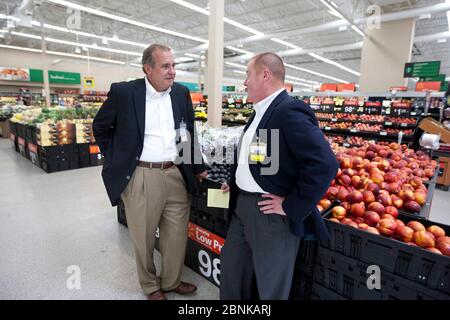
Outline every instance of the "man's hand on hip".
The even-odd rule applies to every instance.
[[[262,194],[262,197],[267,198],[269,199],[267,200],[266,200],[258,202],[259,207],[260,205],[260,210],[265,214],[276,214],[284,216],[286,216],[286,214],[283,209],[282,206],[283,200],[284,202],[285,197],[282,197],[271,194]]]

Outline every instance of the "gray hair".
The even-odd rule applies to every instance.
[[[145,74],[144,64],[148,64],[152,67],[154,67],[155,63],[153,59],[153,52],[157,51],[158,50],[167,51],[171,51],[173,50],[169,47],[164,45],[158,44],[152,44],[144,50],[142,58],[142,68]]]
[[[274,77],[275,78],[282,81],[284,84],[285,78],[285,69],[283,61],[277,54],[270,52],[266,52],[257,55],[252,58],[254,62],[256,68],[261,69],[261,67],[265,67],[270,70]]]

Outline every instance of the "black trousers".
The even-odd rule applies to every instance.
[[[220,299],[225,300],[247,300],[252,298],[252,279],[256,278],[259,297],[263,300],[288,300],[293,276],[295,262],[300,242],[300,239],[290,232],[288,217],[275,214],[265,214],[261,212],[258,202],[266,199],[257,194],[242,193],[238,195],[235,213],[232,218],[224,246],[221,251]]]

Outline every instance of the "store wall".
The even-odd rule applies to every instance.
[[[142,70],[137,67],[125,66],[91,61],[90,66],[90,76],[94,77],[95,87],[85,90],[108,91],[112,82],[126,81],[129,78],[142,78],[144,75]],[[18,67],[39,69],[43,69],[42,58],[40,53],[27,52],[1,48],[0,51],[0,66],[5,67]],[[81,74],[81,78],[88,76],[87,60],[74,59],[67,57],[49,55],[47,57],[48,69],[57,71],[76,72]],[[199,74],[180,71],[177,71],[176,81],[181,81],[197,83]],[[243,80],[234,81],[229,79],[223,83],[226,85],[243,85]],[[80,86],[60,85],[51,85],[51,87],[80,88]],[[0,86],[14,84],[12,81],[0,81]],[[20,86],[24,86],[28,83],[15,83]],[[36,84],[30,85],[35,86]]]
[[[415,24],[415,20],[413,19],[407,19],[389,22],[383,22],[380,29],[367,30],[370,38],[365,37],[362,52],[361,65],[360,74],[360,91],[387,91],[392,86],[403,86],[407,85],[407,79],[403,78],[404,68],[405,63],[410,62],[412,57],[412,52]]]

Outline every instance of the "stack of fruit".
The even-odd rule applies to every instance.
[[[354,128],[360,131],[367,132],[378,132],[382,130],[382,126],[380,125],[375,125],[364,123],[356,123],[354,126]]]
[[[401,131],[402,131],[404,135],[411,135],[413,134],[413,130],[411,129],[395,129],[390,128],[386,129],[386,131],[388,134],[397,134]]]
[[[338,199],[346,213],[350,213],[352,204],[358,204],[358,210],[363,210],[362,215],[367,211],[373,211],[382,214],[400,209],[414,213],[420,212],[421,206],[425,204],[428,192],[424,182],[429,180],[433,176],[437,166],[437,162],[431,159],[427,155],[420,151],[415,152],[404,145],[400,145],[396,143],[387,144],[371,144],[367,147],[362,147],[347,149],[342,147],[335,149],[336,157],[340,163],[340,167],[327,192],[325,198],[331,201]],[[324,209],[324,204],[318,204]]]
[[[360,118],[361,121],[370,122],[375,122],[382,123],[384,120],[384,116],[380,115],[361,115]]]
[[[408,118],[392,117],[388,117],[384,120],[387,122],[390,122],[398,125],[403,123],[408,124],[414,124],[416,123],[416,119],[412,118]]]
[[[361,203],[356,202],[350,205],[349,212],[343,205],[332,208],[330,221],[346,225],[375,234],[392,238],[406,243],[406,244],[423,248],[435,253],[450,256],[450,237],[445,235],[445,230],[436,225],[432,225],[427,228],[421,223],[415,220],[411,221],[406,224],[398,218],[398,212],[395,207],[389,206],[385,208],[377,202],[371,202],[365,211],[365,202]]]

